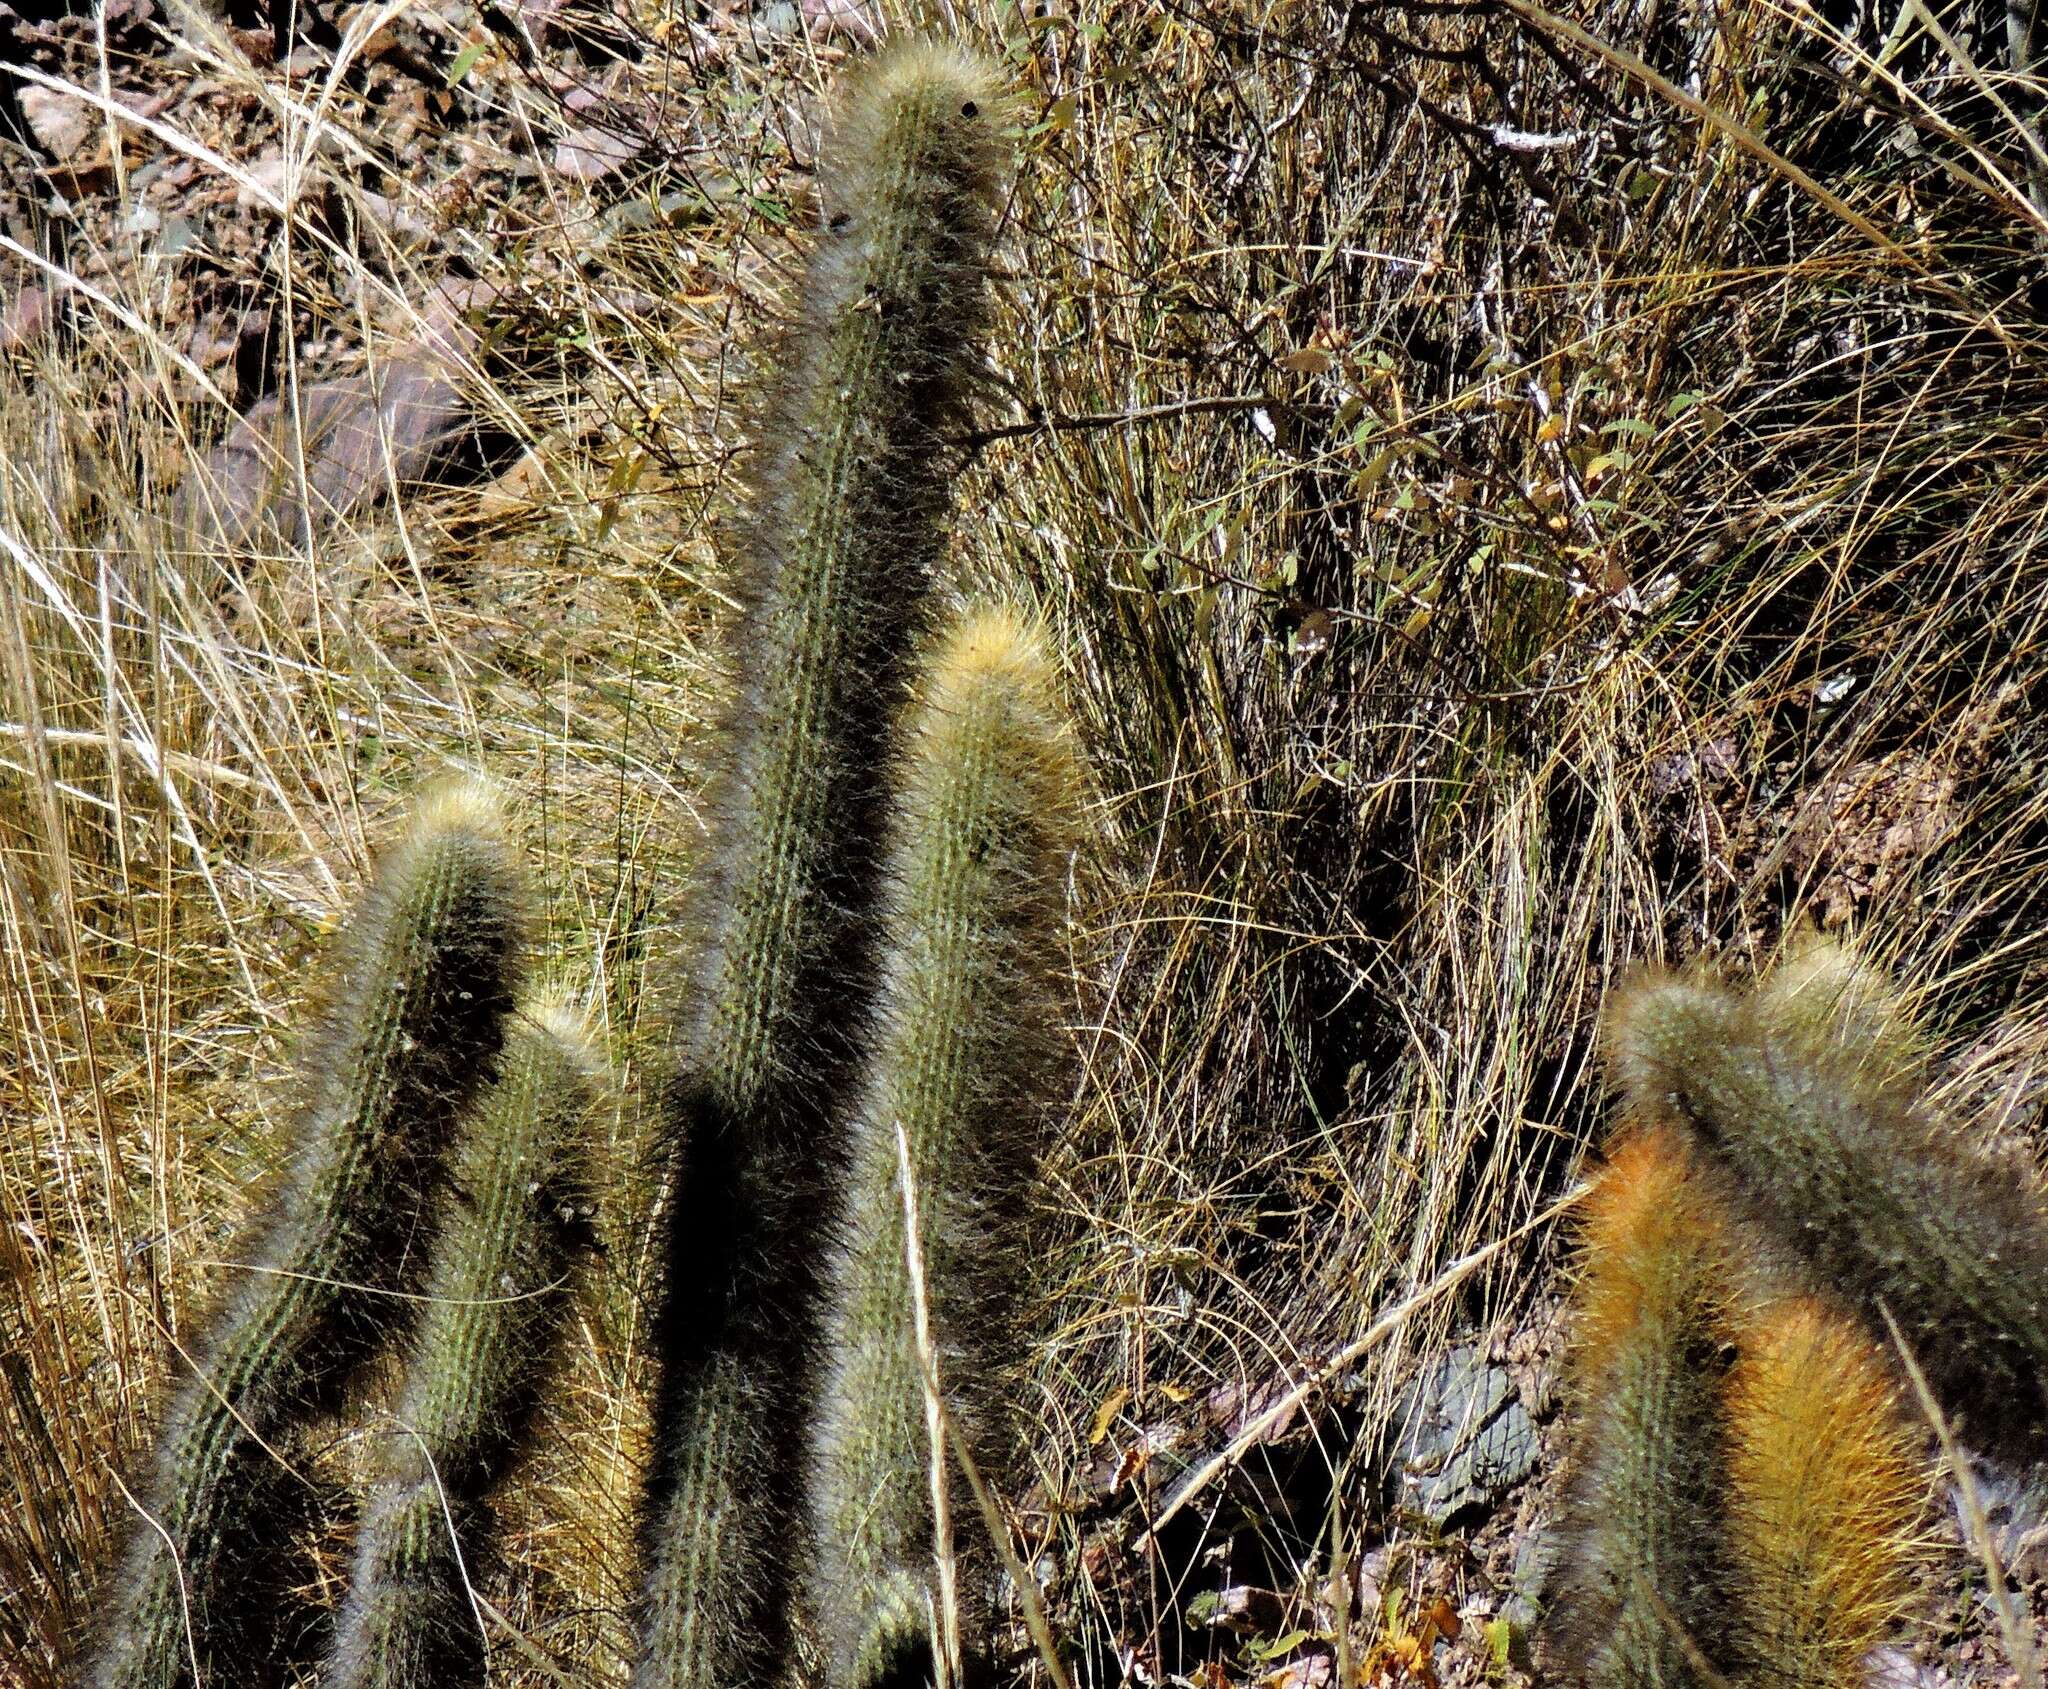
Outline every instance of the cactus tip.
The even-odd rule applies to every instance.
[[[607,1065],[585,1013],[563,995],[549,991],[540,991],[521,1003],[520,1010],[523,1016],[551,1038],[578,1075],[593,1083],[607,1073]]]
[[[429,837],[458,830],[484,835],[494,840],[508,840],[510,833],[505,804],[496,786],[475,776],[455,776],[427,787],[408,807],[411,834],[418,837]]]
[[[1701,1298],[1720,1302],[1725,1296],[1713,1270],[1731,1256],[1719,1203],[1706,1187],[1707,1175],[1677,1134],[1651,1125],[1630,1135],[1612,1154],[1589,1195],[1580,1219],[1581,1273],[1575,1343],[1583,1375],[1591,1382],[1642,1321],[1684,1319],[1701,1309]]]
[[[1036,811],[1049,824],[1069,833],[1085,782],[1071,718],[1061,698],[1059,670],[1038,623],[1004,607],[977,607],[951,622],[932,650],[920,683],[925,708],[912,732],[945,732],[946,726],[979,709],[994,710],[1009,729],[1001,733],[1003,752],[1023,776]],[[1054,841],[1059,848],[1072,841]]]
[[[1924,1032],[1899,991],[1857,948],[1828,936],[1807,933],[1787,946],[1785,956],[1759,988],[1755,1007],[1772,1031],[1803,1051],[1835,1061],[1846,1061],[1881,1085],[1919,1082],[1924,1078],[1930,1052]]]
[[[1615,988],[1603,1017],[1602,1040],[1611,1085],[1639,1114],[1673,1092],[1673,1079],[1702,1040],[1731,1024],[1738,1005],[1719,983],[1702,972],[1649,969],[1635,973]]]
[[[939,674],[1000,675],[1013,680],[1033,694],[1051,696],[1056,686],[1055,670],[1037,624],[1006,606],[976,606],[951,623],[936,652],[934,667]]]
[[[883,107],[912,105],[983,125],[993,138],[1010,116],[1011,97],[1003,91],[995,67],[980,55],[955,42],[907,36],[883,49],[867,71],[864,86],[867,96]]]

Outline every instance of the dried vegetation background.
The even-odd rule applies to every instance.
[[[1004,1486],[1079,1682],[1324,1685],[1522,1676],[1516,1579],[1554,1478],[1555,1207],[1603,1117],[1591,1035],[1602,994],[1632,961],[1710,954],[1745,973],[1806,921],[1856,933],[1913,984],[1942,1032],[1949,1094],[2019,1146],[2039,1148],[2048,1031],[2048,279],[2041,102],[1999,11],[1914,5],[1870,19],[1769,4],[1186,0],[976,0],[955,23],[1008,59],[1023,129],[982,434],[965,443],[961,576],[1034,601],[1058,628],[1095,758],[1101,843],[1076,872],[1075,1106],[1047,1167],[1031,1459]],[[746,380],[805,242],[820,91],[883,17],[834,0],[684,12],[542,0],[207,14],[172,0],[113,0],[95,16],[0,15],[0,853],[0,1680],[62,1683],[156,1390],[276,1158],[277,1079],[310,963],[397,800],[438,769],[484,768],[513,791],[546,892],[544,944],[617,1062],[610,1198],[552,1428],[527,1465],[490,1583],[506,1682],[618,1679],[626,1659],[632,1498],[642,1452],[640,1078],[688,859],[721,610],[713,528]],[[1539,1439],[1537,1474],[1432,1520],[1388,1467],[1392,1407],[1454,1347],[1501,1364]],[[1928,1682],[2015,1682],[1980,1575],[1935,1587],[1898,1667]],[[339,1423],[313,1482],[345,1478],[362,1439]],[[2007,1611],[2040,1614],[2039,1569],[2018,1556]],[[307,1610],[335,1600],[342,1508]]]

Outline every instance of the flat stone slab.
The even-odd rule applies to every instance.
[[[1455,1348],[1412,1384],[1396,1408],[1392,1470],[1402,1504],[1440,1528],[1467,1509],[1489,1507],[1534,1469],[1539,1451],[1536,1427],[1520,1401],[1509,1370],[1490,1364],[1477,1346]]]

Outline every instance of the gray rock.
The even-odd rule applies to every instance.
[[[1509,1595],[1500,1614],[1516,1631],[1526,1633],[1534,1628],[1559,1557],[1560,1542],[1556,1533],[1549,1529],[1533,1529],[1526,1533],[1518,1546]]]
[[[1518,1399],[1509,1371],[1488,1363],[1479,1347],[1469,1345],[1454,1350],[1413,1383],[1396,1409],[1393,1472],[1403,1504],[1439,1528],[1467,1509],[1489,1507],[1533,1470],[1539,1453],[1536,1427]]]

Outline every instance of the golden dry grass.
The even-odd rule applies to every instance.
[[[1035,1463],[1053,1623],[1088,1681],[1188,1670],[1215,1642],[1181,1620],[1215,1516],[1204,1500],[1151,1555],[1102,1515],[1159,1505],[1183,1445],[1106,1500],[1085,1493],[1101,1452],[1172,1440],[1210,1390],[1302,1376],[1451,1261],[1508,1233],[1562,1191],[1601,1110],[1591,1059],[1596,1005],[1627,963],[1714,949],[1747,966],[1806,918],[1856,929],[1948,1030],[1949,1089],[2024,1131],[2048,1012],[2041,668],[2048,603],[2048,307],[2027,88],[1960,21],[1852,42],[1769,0],[1653,15],[1629,4],[1171,4],[970,5],[943,13],[1005,55],[1025,114],[987,419],[962,496],[961,572],[1033,601],[1062,641],[1095,768],[1103,842],[1078,877],[1076,1105],[1048,1167]],[[648,135],[652,175],[587,183],[479,146],[481,194],[451,192],[452,152],[412,172],[362,166],[378,121],[340,80],[289,86],[181,11],[171,26],[308,175],[286,220],[231,135],[195,132],[253,192],[248,284],[286,301],[285,365],[322,376],[410,337],[450,254],[495,291],[474,391],[521,455],[507,478],[340,523],[308,561],[161,545],[170,484],[227,416],[184,357],[173,262],[122,245],[120,171],[101,214],[58,227],[45,285],[72,280],[73,329],[0,370],[0,1541],[0,1676],[59,1682],[176,1329],[196,1315],[276,1145],[266,1102],[309,962],[395,801],[431,771],[476,767],[510,787],[547,897],[546,948],[617,1065],[614,1198],[558,1416],[513,1521],[505,1667],[522,1681],[617,1675],[632,1571],[625,1527],[639,1455],[639,1062],[688,861],[719,600],[709,535],[748,364],[802,247],[812,118],[839,51],[746,16],[626,18],[648,49],[616,101]],[[1331,1440],[1232,1566],[1306,1579],[1387,1523],[1365,1454]],[[1552,1257],[1539,1243],[1431,1304],[1343,1384],[1368,1419],[1450,1328],[1522,1309]],[[562,123],[557,102],[484,34],[464,87],[501,134]],[[365,180],[427,221],[418,235],[361,199]]]

